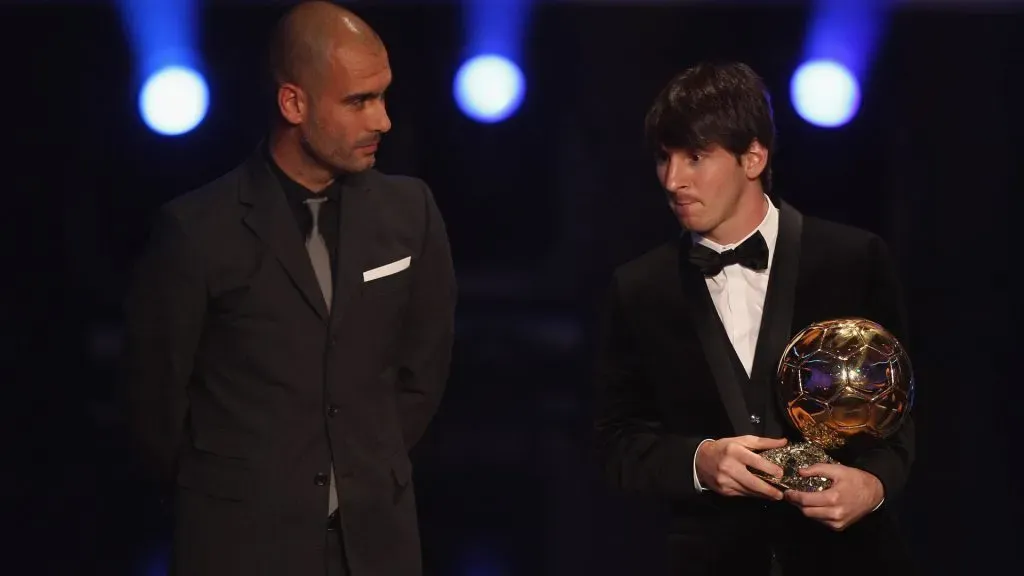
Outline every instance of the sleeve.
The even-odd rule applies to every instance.
[[[874,475],[882,482],[884,490],[884,501],[893,501],[901,495],[911,469],[915,453],[915,426],[912,414],[907,414],[900,428],[890,437],[880,441],[872,441],[858,448],[851,464]],[[907,316],[903,301],[903,291],[885,243],[879,237],[873,237],[868,247],[868,268],[871,272],[868,290],[868,308],[871,312],[870,319],[880,324],[896,336],[909,352],[908,339]]]
[[[448,380],[454,335],[454,317],[457,295],[457,287],[445,224],[431,192],[425,183],[420,183],[423,187],[426,206],[426,223],[423,249],[414,270],[412,293],[400,340],[398,379],[398,400],[405,444],[409,450],[419,441],[437,411]]]
[[[122,360],[127,412],[132,432],[148,470],[161,485],[173,482],[188,409],[187,386],[192,374],[194,358],[205,320],[207,299],[204,276],[196,251],[183,231],[180,222],[165,209],[160,215],[136,270],[124,305],[125,343]]]
[[[598,450],[605,474],[612,485],[627,492],[650,494],[676,499],[694,498],[700,494],[694,468],[696,450],[704,438],[684,436],[668,433],[658,418],[654,397],[640,364],[640,352],[625,311],[617,282],[613,282],[605,306],[599,343],[596,376],[597,398],[595,420],[595,432]]]

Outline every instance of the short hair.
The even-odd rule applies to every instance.
[[[293,9],[278,21],[273,31],[269,47],[269,66],[270,78],[275,86],[285,83],[307,84],[311,82],[315,83],[318,78],[316,73],[326,58],[327,48],[324,44],[324,34],[312,26],[322,26],[322,23],[300,26]],[[309,2],[300,2],[300,6]]]
[[[760,179],[766,193],[771,189],[771,161],[774,150],[775,128],[770,98],[762,79],[748,65],[741,63],[713,63],[705,62],[692,67],[674,77],[660,92],[645,118],[645,130],[648,144],[655,153],[663,148],[701,151],[717,144],[739,158],[756,140],[769,151],[768,161]]]

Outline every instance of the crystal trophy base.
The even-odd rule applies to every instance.
[[[816,476],[805,477],[798,474],[799,469],[820,463],[835,463],[835,461],[818,446],[809,442],[801,442],[759,452],[762,457],[780,466],[783,470],[783,477],[777,478],[766,474],[760,471],[748,467],[754,474],[780,490],[794,490],[806,492],[819,492],[831,487],[832,481],[828,478]]]

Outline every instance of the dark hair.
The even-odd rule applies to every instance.
[[[698,151],[717,145],[739,158],[756,140],[768,150],[768,162],[760,178],[766,193],[771,188],[771,160],[774,149],[775,129],[770,97],[761,78],[745,63],[701,63],[675,76],[660,92],[645,118],[645,130],[648,143],[656,154],[663,148]]]

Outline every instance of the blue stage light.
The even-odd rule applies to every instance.
[[[832,128],[841,126],[849,122],[858,111],[861,97],[857,79],[845,66],[833,60],[814,60],[805,63],[799,67],[793,75],[790,88],[792,101],[796,110],[801,117],[810,123],[822,127]]]
[[[456,75],[453,88],[454,96],[461,110],[469,117],[480,122],[493,123],[502,121],[513,115],[522,102],[525,92],[525,80],[519,67],[509,59],[495,54],[486,54],[473,57],[462,65]]]
[[[139,109],[145,123],[154,131],[162,135],[177,136],[191,131],[205,118],[209,104],[209,91],[205,80],[201,74],[192,69],[182,66],[168,66],[152,74],[143,85],[139,97]]]

